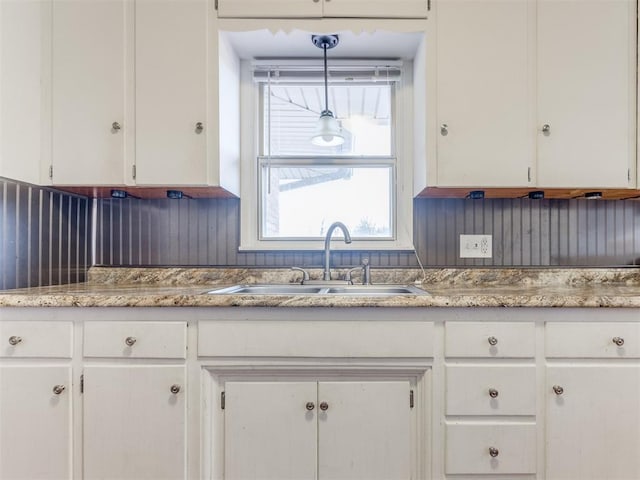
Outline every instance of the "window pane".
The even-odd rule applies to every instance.
[[[347,226],[352,236],[361,238],[392,239],[392,212],[391,189],[393,174],[393,166],[358,167],[350,166],[311,167],[307,166],[273,166],[269,169],[266,164],[261,167],[263,212],[261,230],[264,239],[292,238],[323,238],[329,226],[336,221],[341,221]],[[271,187],[268,193],[269,178]]]
[[[288,85],[272,84],[271,87],[263,84],[263,140],[263,155],[277,156],[392,156],[391,101],[392,84],[377,84],[363,85],[337,84],[329,86],[329,107],[341,125],[345,143],[336,147],[320,147],[312,145],[310,140],[321,112],[324,108],[324,88],[322,84],[310,84]]]

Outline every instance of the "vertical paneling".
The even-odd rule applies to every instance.
[[[640,200],[615,201],[500,199],[475,200],[461,199],[415,199],[414,204],[414,239],[417,251],[425,266],[596,266],[633,264],[640,256]],[[239,199],[125,200],[98,200],[97,263],[105,265],[183,265],[283,267],[294,265],[321,266],[323,252],[239,252]],[[396,251],[341,251],[333,253],[333,264],[341,266],[358,265],[363,257],[369,257],[372,265],[380,267],[416,267],[414,252]],[[493,259],[459,259],[459,234],[493,234]]]
[[[0,289],[7,289],[84,281],[90,261],[91,223],[90,201],[89,199],[0,178]]]

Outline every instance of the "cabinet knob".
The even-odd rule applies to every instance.
[[[493,346],[497,345],[498,341],[499,340],[495,337],[493,336],[489,336],[487,340],[490,345]]]
[[[181,388],[179,385],[175,384],[170,387],[170,392],[175,395],[179,393],[181,389]]]
[[[622,347],[624,344],[624,339],[621,337],[613,337],[611,341],[619,347]]]
[[[55,395],[59,395],[63,393],[65,391],[66,387],[63,385],[55,385],[52,390]]]
[[[327,402],[322,402],[321,404],[320,402],[319,408],[323,411],[324,411],[328,410],[329,406]]]
[[[129,336],[131,337],[126,337],[125,342],[126,345],[130,347],[134,345],[137,341],[138,340],[134,337],[133,337]]]
[[[314,3],[319,3],[320,0],[313,0]]]
[[[442,136],[447,136],[448,134],[448,125],[446,124],[441,124],[440,128],[440,132]]]
[[[564,392],[564,390],[562,386],[558,385],[554,385],[552,388],[555,394],[558,395],[562,395]]]
[[[549,124],[544,124],[542,127],[542,132],[545,136],[549,136],[551,132],[551,128]]]
[[[488,392],[490,397],[492,398],[496,398],[500,395],[499,394],[498,390],[494,389],[495,388],[490,388]]]
[[[22,338],[18,336],[11,336],[10,338],[9,336],[8,342],[11,346],[15,346],[22,342]]]
[[[119,122],[113,122],[112,125],[112,130],[115,134],[116,133],[121,130],[121,126]]]
[[[314,410],[315,406],[314,402],[307,402],[305,406],[306,408],[306,410],[310,411]]]
[[[195,125],[195,131],[197,134],[201,134],[203,132],[204,128],[204,126],[202,122],[197,122]]]
[[[490,456],[495,458],[496,457],[499,455],[499,451],[498,449],[494,447],[490,447],[489,450],[489,454]]]

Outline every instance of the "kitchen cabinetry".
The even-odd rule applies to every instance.
[[[438,2],[437,21],[437,181],[437,186],[484,186],[488,187],[525,186],[530,184],[530,170],[535,164],[532,130],[531,78],[532,74],[529,58],[530,41],[527,32],[530,15],[530,4],[527,0],[470,2],[463,0],[442,0]]]
[[[538,185],[546,187],[577,187],[626,188],[635,186],[636,138],[635,118],[636,114],[636,68],[637,64],[636,13],[637,2],[632,0],[563,2],[539,0],[537,4],[538,164]]]
[[[536,370],[533,360],[535,355],[534,324],[507,322],[468,323],[446,322],[445,327],[445,377],[446,453],[445,472],[449,474],[531,474],[536,472]],[[518,364],[509,363],[511,358],[519,358]],[[479,425],[477,421],[479,415],[486,421]]]
[[[637,454],[640,443],[640,412],[638,405],[640,394],[640,367],[634,359],[640,358],[640,329],[636,323],[611,323],[582,325],[561,323],[546,325],[547,346],[546,351],[547,361],[545,390],[546,400],[546,478],[553,479],[633,479],[640,478],[640,459]]]
[[[70,362],[71,354],[71,324],[67,322],[0,322],[0,357],[3,361],[0,370],[0,478],[16,480],[56,480],[72,477],[72,379]]]
[[[135,56],[136,60],[135,81],[135,109],[136,113],[135,144],[136,184],[141,185],[207,185],[206,119],[207,109],[207,0],[176,1],[172,0],[138,1],[135,5]]]
[[[322,479],[365,478],[372,479],[409,478],[411,461],[410,386],[408,381],[300,381],[296,382],[276,381],[248,382],[226,382],[225,389],[225,479],[253,478],[258,471],[260,478],[287,479]]]
[[[127,22],[130,14],[130,3],[124,0],[117,0],[106,2],[91,2],[54,0],[52,4],[52,126],[52,182],[57,185],[119,185],[125,183],[125,142],[127,137],[133,134],[133,125],[129,124],[126,115],[127,102],[126,79]]]
[[[528,1],[503,2],[483,1],[473,5],[457,0],[442,0],[438,3],[437,86],[437,178],[428,182],[434,186],[608,188],[629,188],[635,186],[636,158],[636,2],[630,0],[570,2]]]
[[[84,348],[85,363],[83,374],[83,468],[85,479],[180,479],[186,477],[186,371],[183,362],[186,355],[186,325],[180,322],[92,322],[85,326]],[[139,363],[145,359],[172,360],[178,364]],[[109,358],[112,363],[93,363],[96,358]]]
[[[226,17],[265,18],[317,18],[321,17],[400,18],[426,18],[429,6],[428,0],[395,0],[391,2],[384,0],[278,0],[267,2],[259,0],[218,0],[218,16],[222,18]]]

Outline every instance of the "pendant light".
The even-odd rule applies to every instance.
[[[345,139],[341,132],[341,128],[333,114],[328,107],[328,79],[327,56],[327,50],[336,47],[339,41],[338,35],[312,35],[312,41],[315,46],[323,49],[324,55],[324,78],[325,100],[325,106],[318,120],[314,134],[311,140],[312,144],[319,146],[331,147],[341,145]]]

